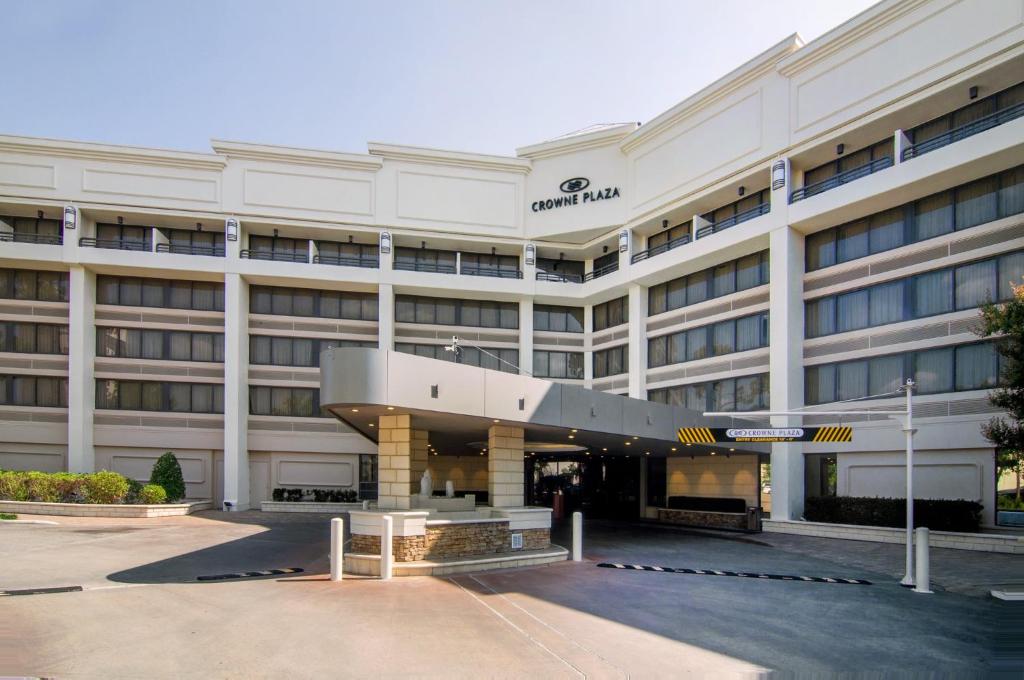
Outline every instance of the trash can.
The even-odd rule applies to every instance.
[[[749,531],[761,532],[761,507],[748,507],[747,509],[746,528]]]
[[[561,520],[564,516],[565,497],[560,491],[553,496],[552,520]]]

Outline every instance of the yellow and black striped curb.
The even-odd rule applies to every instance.
[[[282,569],[275,569],[232,573],[201,576],[197,577],[197,581],[210,581],[260,577],[300,573],[305,571],[301,568],[284,568]]]
[[[614,563],[600,563],[596,566],[603,568],[685,574],[715,576],[727,576],[768,580],[800,581],[805,582],[864,585],[873,585],[869,580],[832,577],[819,577],[740,572],[720,570],[663,567],[644,565],[637,565]]]

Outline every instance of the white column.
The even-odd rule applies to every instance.
[[[72,265],[70,269],[69,304],[68,410],[68,472],[95,472],[95,455],[93,433],[93,421],[95,405],[95,383],[94,378],[96,274],[79,265]]]
[[[249,285],[238,273],[226,273],[225,278],[225,309],[224,328],[225,332],[224,395],[224,483],[223,496],[225,503],[232,503],[232,510],[244,510],[249,508],[250,499],[249,488],[250,483],[247,438],[249,338],[248,327]]]
[[[632,244],[633,235],[632,230],[624,230],[619,231],[616,242],[616,247],[619,253],[618,264],[619,271],[625,271],[631,264]],[[624,250],[621,246],[622,233],[626,233],[626,246]]]
[[[519,304],[519,366],[523,375],[532,375],[533,371],[533,302],[532,298],[521,300]]]
[[[647,346],[646,323],[648,302],[647,287],[632,283],[628,288],[629,326],[628,336],[629,340],[628,353],[629,368],[628,379],[628,396],[639,399],[646,399],[646,378]]]
[[[378,292],[378,328],[379,348],[385,350],[394,350],[394,326],[395,322],[393,284],[380,284]]]
[[[803,348],[804,308],[802,296],[802,285],[804,265],[804,236],[787,226],[771,232],[770,238],[770,408],[775,411],[793,410],[803,407]],[[772,519],[799,519],[803,512],[804,494],[804,464],[802,443],[790,444],[773,444],[771,453]],[[777,427],[800,426],[801,417],[772,417],[772,424]]]
[[[894,145],[893,149],[894,153],[894,164],[900,164],[902,161],[902,156],[905,149],[912,145],[912,144],[909,138],[901,128],[894,131]]]
[[[593,305],[584,305],[584,387],[590,390],[593,386]]]

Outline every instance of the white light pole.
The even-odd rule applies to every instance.
[[[912,395],[915,384],[909,377],[900,389],[906,393],[906,410],[903,430],[906,438],[906,540],[905,574],[900,585],[911,587],[915,585],[914,576],[914,563],[913,540],[914,523],[913,490],[913,437],[914,431],[912,421]]]

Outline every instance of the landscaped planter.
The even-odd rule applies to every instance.
[[[212,509],[212,500],[199,500],[180,503],[145,505],[72,503],[55,503],[16,501],[0,501],[0,512],[9,512],[17,514],[86,517],[135,518],[149,518],[186,515],[203,510]]]
[[[359,510],[363,508],[362,502],[349,503],[329,502],[315,502],[261,501],[261,510],[265,512],[317,513],[344,513],[353,510]]]

